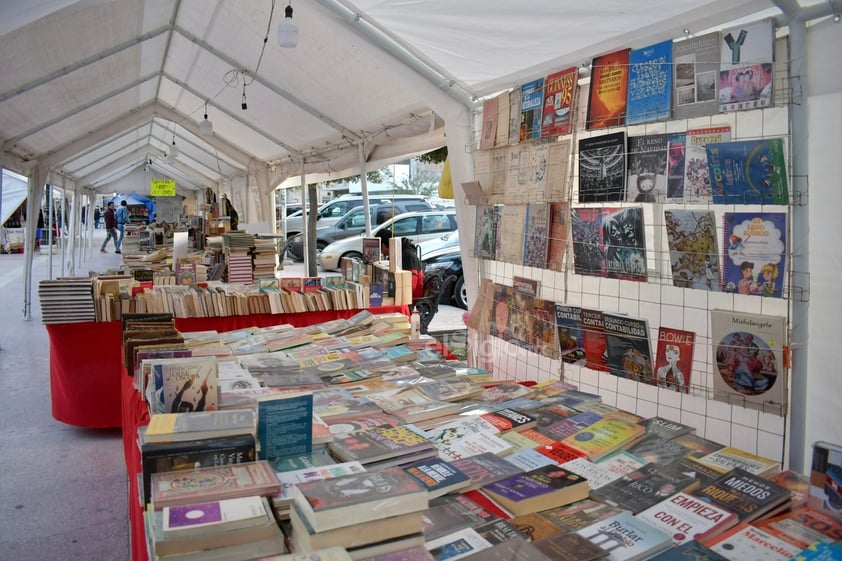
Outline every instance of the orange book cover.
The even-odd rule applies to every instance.
[[[594,58],[592,62],[591,77],[587,115],[587,130],[625,125],[629,68],[629,59],[630,49],[625,49]]]

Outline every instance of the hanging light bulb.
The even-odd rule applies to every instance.
[[[293,20],[293,9],[290,3],[285,9],[285,16],[278,25],[277,32],[279,46],[287,48],[293,48],[297,46],[298,40],[298,26]]]
[[[165,162],[168,164],[173,164],[176,160],[177,156],[179,155],[179,151],[176,145],[175,141],[175,137],[173,137],[172,146],[169,152],[165,157]]]
[[[212,122],[208,120],[207,107],[207,102],[206,100],[205,105],[204,119],[198,124],[199,132],[202,136],[210,136],[213,132],[213,126]]]

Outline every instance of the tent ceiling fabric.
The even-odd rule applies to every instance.
[[[621,47],[638,47],[693,32],[775,6],[769,0],[606,0],[585,3],[571,0],[532,0],[522,3],[482,0],[293,0],[300,41],[295,49],[280,48],[276,41],[276,27],[288,2],[265,0],[35,0],[0,4],[0,143],[4,164],[20,172],[37,163],[88,187],[106,192],[114,179],[151,165],[158,174],[174,177],[188,189],[198,189],[262,169],[279,178],[300,174],[302,157],[305,172],[341,176],[359,172],[360,143],[372,165],[443,146],[447,102],[464,105],[556,69],[587,63],[594,56]],[[197,130],[206,108],[214,130],[211,138],[201,136]],[[179,152],[174,163],[166,160],[174,138]],[[242,110],[244,86],[248,110]]]

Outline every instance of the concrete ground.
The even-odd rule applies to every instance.
[[[42,323],[37,293],[38,281],[50,278],[50,254],[45,250],[33,257],[31,321],[24,321],[24,254],[0,255],[0,416],[0,558],[19,561],[62,561],[66,560],[125,561],[129,559],[129,535],[127,513],[127,482],[120,429],[83,429],[55,421],[51,415],[49,368],[49,338]],[[87,276],[89,270],[103,271],[120,266],[121,260],[110,245],[106,254],[98,253],[105,231],[96,230],[92,247],[71,272],[68,256],[53,255],[52,276]],[[430,328],[431,333],[463,330],[462,309],[442,305]],[[286,262],[282,276],[303,276],[303,265]],[[91,341],[89,352],[97,353],[97,341]]]

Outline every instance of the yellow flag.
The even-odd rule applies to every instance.
[[[438,190],[439,198],[450,199],[454,198],[453,188],[449,162],[449,157],[447,157],[443,167]]]

